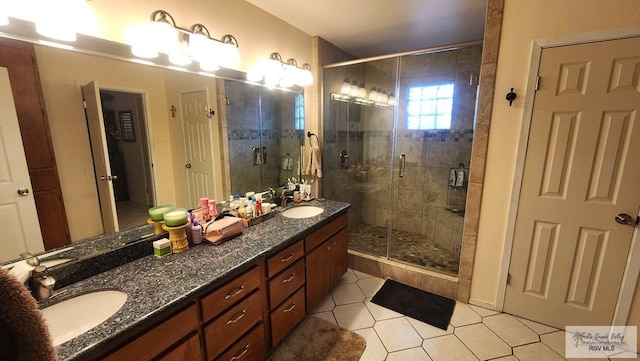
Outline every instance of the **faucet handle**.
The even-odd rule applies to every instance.
[[[48,277],[48,269],[46,266],[42,265],[39,265],[35,266],[32,272],[32,277],[35,279],[41,278],[43,279],[47,277]]]
[[[38,266],[40,263],[38,258],[29,252],[22,252],[24,253],[20,253],[20,257],[24,259],[27,263],[28,264],[34,267]]]

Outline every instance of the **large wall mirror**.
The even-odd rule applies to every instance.
[[[272,89],[245,82],[244,73],[224,70],[214,76],[126,60],[120,51],[124,45],[85,36],[80,36],[79,45],[84,48],[62,49],[7,32],[5,41],[25,40],[32,44],[54,151],[71,241],[75,241],[144,224],[146,220],[148,207],[160,203],[171,203],[177,207],[194,208],[199,198],[205,196],[223,201],[233,194],[279,187],[298,174],[300,167],[300,148],[304,138],[304,97],[301,89],[288,90]],[[38,246],[32,249],[9,238],[1,242],[0,262],[16,258],[21,251],[39,252]],[[99,164],[99,147],[105,154],[106,164]],[[112,185],[105,198],[101,186],[106,183]],[[114,210],[104,206],[110,196],[113,201]],[[101,127],[92,127],[92,113]],[[95,99],[94,109],[88,98]],[[0,52],[10,51],[2,45]],[[109,213],[114,220],[108,223]],[[32,175],[31,183],[38,182]]]

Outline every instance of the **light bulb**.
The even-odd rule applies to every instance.
[[[381,97],[379,102],[383,104],[387,104],[388,102],[388,96],[386,90],[383,90],[382,93]]]
[[[308,86],[313,84],[313,76],[311,70],[307,69],[300,69],[300,81],[299,85],[304,86]]]
[[[7,15],[5,14],[0,13],[0,26],[4,26],[9,24],[9,20]]]
[[[358,97],[361,98],[366,99],[367,95],[366,90],[364,83],[360,83],[360,84],[358,88]]]
[[[375,87],[372,87],[370,91],[368,97],[369,100],[375,102],[378,96],[378,93]]]
[[[353,80],[351,84],[351,88],[350,93],[349,95],[353,97],[357,97],[358,96],[359,88],[357,82],[358,81]]]
[[[133,27],[129,33],[129,42],[131,45],[132,54],[140,58],[150,59],[158,56],[159,54],[154,42],[149,40],[153,38],[153,25],[149,22]]]
[[[344,80],[341,86],[340,91],[341,94],[349,95],[351,91],[351,82],[350,84],[349,78],[344,78]]]
[[[394,106],[396,103],[395,97],[393,92],[391,92],[388,97],[388,105]]]

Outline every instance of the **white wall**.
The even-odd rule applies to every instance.
[[[617,28],[640,26],[640,0],[610,0],[606,1],[588,0],[561,1],[553,0],[505,0],[504,15],[496,79],[496,95],[494,101],[481,212],[476,256],[472,283],[471,296],[472,301],[495,305],[497,301],[499,274],[506,234],[507,220],[515,169],[515,160],[523,115],[524,98],[529,70],[532,45],[534,39],[550,38],[590,32],[602,32]],[[640,302],[636,298],[629,323],[638,325]],[[504,95],[513,87],[518,97],[511,108],[504,99]]]

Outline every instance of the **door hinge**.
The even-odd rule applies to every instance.
[[[537,91],[539,89],[540,81],[540,76],[537,76],[536,79],[535,84],[534,91]]]
[[[86,100],[83,100],[83,105],[84,109],[87,109],[87,105]]]
[[[511,281],[511,275],[512,274],[508,273],[507,278],[507,285],[510,285]]]
[[[225,101],[225,105],[230,105],[230,98],[228,97],[224,97]]]

